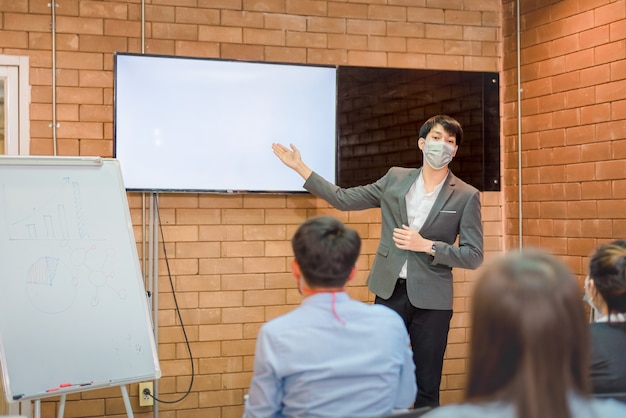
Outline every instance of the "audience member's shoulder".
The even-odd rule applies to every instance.
[[[599,417],[626,417],[626,403],[622,402],[612,399],[592,399],[591,403],[594,413]]]
[[[288,329],[286,330],[293,329],[294,323],[298,323],[302,320],[298,307],[290,311],[269,320],[262,325],[261,328],[264,332],[278,332],[281,330]]]
[[[455,404],[438,407],[423,415],[422,418],[505,418],[514,417],[513,408],[509,405],[504,404],[500,402],[492,402],[485,404]]]
[[[608,332],[621,333],[626,332],[626,322],[595,322],[590,324],[590,328],[592,332]]]

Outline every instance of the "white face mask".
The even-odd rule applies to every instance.
[[[423,152],[424,159],[433,169],[438,170],[449,164],[453,157],[455,149],[453,145],[443,141],[437,141],[425,140]]]
[[[594,316],[592,316],[596,319],[601,317],[602,316],[601,311],[597,308],[593,302],[593,298],[589,293],[589,280],[590,280],[589,276],[587,276],[584,282],[584,289],[585,293],[584,300],[593,310],[594,312]]]

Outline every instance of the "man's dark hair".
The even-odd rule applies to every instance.
[[[427,135],[436,124],[440,124],[449,135],[455,136],[456,140],[456,145],[460,147],[463,137],[463,130],[460,123],[455,119],[447,115],[435,115],[430,118],[424,123],[420,129],[419,133],[419,137],[426,139]]]
[[[361,243],[360,237],[355,230],[346,226],[339,220],[330,216],[318,216],[309,219],[300,226],[292,238],[292,246],[296,260],[303,276],[310,287],[316,288],[323,287],[344,287],[360,253]]]

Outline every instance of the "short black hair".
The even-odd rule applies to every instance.
[[[353,229],[346,226],[336,218],[325,215],[309,218],[297,230],[292,239],[292,246],[297,263],[304,278],[310,287],[343,287],[346,283],[360,253],[361,241],[359,234]]]
[[[430,118],[424,123],[420,129],[419,134],[419,138],[423,138],[426,139],[427,135],[436,124],[440,124],[449,135],[455,136],[457,146],[460,146],[463,138],[463,130],[461,124],[455,119],[447,115],[435,115]]]

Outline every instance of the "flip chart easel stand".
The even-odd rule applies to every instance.
[[[128,418],[134,418],[134,417],[129,397],[126,385],[121,385],[120,388],[122,395],[126,411]],[[60,400],[59,409],[57,417],[59,418],[63,418],[64,414],[65,404],[66,398],[66,394],[60,395]],[[41,399],[37,399],[33,401],[35,405],[34,418],[41,418]]]
[[[120,386],[127,416],[133,418],[127,384],[158,379],[161,375],[154,331],[125,189],[118,160],[96,157],[18,157],[0,156],[0,268],[8,279],[0,282],[0,363],[5,394],[9,403],[16,402],[30,416],[41,418],[41,400],[59,395],[58,416],[63,418],[67,394],[108,387]],[[107,324],[94,333],[94,324]],[[93,337],[84,340],[86,333]],[[20,316],[19,323],[12,319]]]

